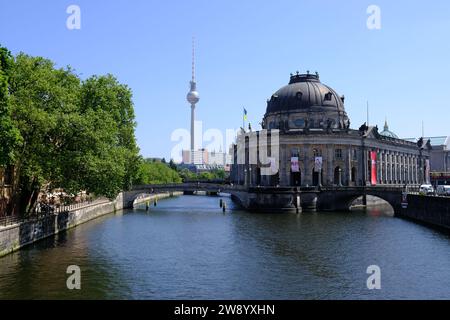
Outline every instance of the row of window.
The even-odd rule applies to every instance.
[[[331,101],[333,96],[332,92],[327,92],[324,96],[324,100],[327,101]],[[297,92],[296,93],[295,98],[298,100],[302,100],[303,92],[299,91]],[[276,101],[279,97],[280,96],[273,94],[275,95],[272,95],[270,100],[273,102]]]
[[[394,155],[391,157],[382,156],[379,160],[384,163],[386,161],[390,163],[390,162],[395,161],[398,163],[402,163],[405,158],[404,156]],[[343,159],[343,150],[340,148],[336,148],[334,151],[334,158],[339,160]],[[314,148],[312,153],[313,157],[322,157],[322,151],[319,149]],[[294,157],[299,157],[300,153],[299,148],[293,148],[291,151],[291,156]],[[358,158],[358,150],[356,149],[352,149],[351,153],[352,157],[352,160],[357,160]],[[414,164],[414,161],[417,161],[417,158],[413,157],[412,159]],[[368,154],[368,159],[370,159],[370,154]],[[408,162],[409,157],[407,157],[407,161],[405,162]]]
[[[329,124],[332,127],[334,127],[336,123],[334,119],[327,119],[329,120],[325,121],[322,119],[306,119],[300,118],[293,121],[294,126],[298,128],[305,128],[307,123],[309,128],[324,128],[324,126]],[[271,121],[268,126],[268,129],[280,129],[280,127],[279,123],[275,121]]]
[[[336,148],[334,151],[334,158],[339,160],[343,159],[343,150],[340,148]],[[299,148],[293,148],[291,151],[291,157],[300,157],[300,153]],[[313,149],[313,150],[312,154],[314,158],[317,157],[322,157],[322,151],[319,149]],[[357,158],[357,150],[355,149],[353,149],[353,159],[356,160]]]

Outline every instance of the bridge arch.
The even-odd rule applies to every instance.
[[[347,188],[324,190],[318,194],[318,209],[325,211],[350,211],[351,204],[358,198],[365,195],[377,197],[387,202],[393,209],[395,214],[400,213],[401,209],[402,190],[377,189],[376,187],[365,190],[362,188]]]
[[[366,199],[367,203],[365,203],[369,206],[371,201],[377,201],[376,206],[380,205],[385,206],[383,205],[389,206],[393,211],[394,209],[394,208],[392,204],[388,201],[378,196],[370,195],[372,194],[368,194],[366,195],[367,197]],[[359,203],[357,202],[360,198],[361,200],[361,205],[363,201],[362,200],[363,196],[355,196],[354,198],[349,201],[348,205],[350,209],[355,205],[356,205]],[[381,200],[381,204],[380,202]]]

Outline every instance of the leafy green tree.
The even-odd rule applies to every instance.
[[[222,180],[226,178],[226,173],[224,169],[216,169],[211,172],[213,176],[213,179]]]
[[[82,86],[81,93],[81,105],[82,111],[87,112],[90,110],[94,111],[108,118],[115,124],[115,128],[109,128],[115,130],[114,139],[117,140],[113,145],[116,149],[110,155],[117,157],[116,160],[121,162],[125,169],[121,178],[123,182],[121,189],[128,189],[131,185],[133,179],[138,169],[139,161],[138,153],[139,153],[134,134],[136,125],[135,119],[134,106],[132,100],[132,93],[128,86],[120,84],[112,75],[108,75],[100,77],[94,76],[85,81]]]
[[[140,164],[137,176],[134,182],[135,185],[152,184],[160,184],[177,183],[181,183],[182,180],[178,172],[172,169],[165,163],[154,162],[150,160],[142,160]]]
[[[214,175],[210,172],[203,172],[198,175],[199,180],[210,180],[214,179]]]
[[[5,48],[0,46],[0,166],[12,165],[14,161],[14,150],[21,144],[21,138],[19,130],[15,126],[11,117],[11,108],[8,89],[8,83],[9,77],[13,63],[13,58],[10,52]]]
[[[177,165],[175,163],[173,159],[171,159],[169,163],[169,167],[173,170],[178,171]]]
[[[192,180],[197,180],[197,175],[188,169],[187,168],[183,168],[179,173],[180,177],[185,181]]]
[[[14,61],[9,78],[11,113],[12,120],[19,131],[22,141],[21,146],[15,149],[13,158],[17,175],[14,183],[13,194],[15,210],[24,213],[27,207],[31,208],[35,202],[42,186],[57,181],[61,181],[65,173],[61,169],[60,152],[65,149],[65,142],[62,138],[63,134],[60,124],[78,108],[77,100],[79,89],[79,78],[69,69],[63,69],[55,70],[52,62],[43,58],[19,54]]]
[[[33,207],[41,188],[62,188],[73,193],[83,190],[113,198],[122,190],[130,186],[138,171],[139,162],[138,151],[134,134],[135,124],[131,90],[126,86],[121,84],[111,75],[98,77],[94,76],[82,82],[70,67],[58,70],[50,60],[39,57],[33,57],[20,53],[14,60],[6,50],[1,49],[0,99],[1,152],[0,165],[14,163],[16,175],[13,188],[13,210],[24,213]],[[5,90],[6,80],[9,88],[9,94]]]
[[[89,148],[91,157],[88,162],[84,163],[83,171],[86,176],[85,180],[91,185],[96,184],[96,189],[102,189],[108,187],[107,194],[111,197],[121,190],[128,189],[131,185],[138,169],[139,162],[138,149],[135,139],[134,132],[136,124],[131,90],[125,85],[120,84],[112,75],[99,77],[94,76],[84,82],[81,89],[81,109],[82,113],[94,115],[93,126],[103,122],[95,131],[103,133],[99,135],[102,139],[97,139],[94,145]],[[113,177],[107,172],[115,172]],[[103,138],[107,140],[102,142]]]

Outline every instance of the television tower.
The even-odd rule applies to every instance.
[[[195,131],[194,129],[195,123],[195,108],[200,99],[196,88],[195,73],[195,40],[193,37],[192,42],[192,78],[190,82],[190,90],[188,94],[187,95],[187,100],[191,105],[191,144],[190,148],[191,154],[191,162],[193,157],[193,152],[195,147],[194,143],[195,143],[194,135]]]

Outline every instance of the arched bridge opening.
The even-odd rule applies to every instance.
[[[389,214],[394,213],[394,207],[387,201],[377,196],[369,195],[365,195],[367,196],[359,196],[350,201],[349,206],[351,211],[352,211],[365,208],[372,209],[372,208],[383,209],[383,211]]]
[[[394,190],[378,188],[357,189],[345,188],[347,189],[333,190],[322,190],[318,195],[318,210],[329,211],[350,211],[353,204],[358,204],[358,199],[361,199],[365,196],[371,200],[374,204],[390,206],[395,214],[399,213],[401,209],[402,190],[399,188]],[[360,204],[363,204],[361,200]]]

